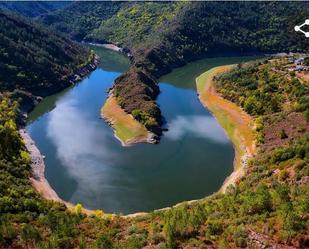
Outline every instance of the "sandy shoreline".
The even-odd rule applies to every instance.
[[[75,207],[75,205],[60,198],[53,188],[51,187],[49,183],[45,177],[45,165],[43,156],[37,147],[35,143],[25,129],[19,129],[19,133],[23,140],[26,148],[29,153],[31,160],[31,175],[30,180],[32,185],[39,193],[44,199],[48,200],[62,203],[71,210]],[[92,214],[94,211],[82,208],[82,212],[85,214]]]
[[[209,109],[230,138],[233,143],[235,151],[234,166],[234,170],[231,175],[226,178],[219,191],[224,192],[229,185],[234,184],[244,175],[248,160],[254,156],[256,152],[254,129],[253,130],[254,124],[253,118],[246,113],[239,107],[235,104],[223,98],[217,93],[213,83],[213,78],[214,76],[231,70],[235,65],[227,65],[214,68],[207,71],[201,75],[196,79],[197,89],[201,103],[208,109]]]
[[[56,201],[58,202],[65,203],[57,194],[49,184],[45,177],[45,165],[43,156],[39,150],[36,146],[35,143],[25,129],[20,129],[19,132],[31,157],[31,175],[30,180],[34,188],[40,193],[42,197],[48,200]]]
[[[88,42],[90,43],[85,43],[92,46],[103,47],[107,49],[114,50],[112,51],[119,52],[123,52],[123,49],[122,48],[117,46],[114,44],[109,44],[111,43],[106,44],[94,43]]]

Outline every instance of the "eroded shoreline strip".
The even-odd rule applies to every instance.
[[[136,120],[132,115],[127,113],[121,108],[117,102],[116,97],[115,98],[111,92],[106,100],[106,101],[101,110],[101,115],[104,120],[113,128],[114,136],[121,142],[122,146],[129,146],[138,143],[155,143],[154,137],[155,135],[147,130],[146,127]]]
[[[215,76],[229,71],[237,65],[226,65],[213,68],[200,75],[196,80],[197,91],[201,102],[214,116],[218,122],[224,129],[231,140],[235,149],[234,170],[231,175],[227,177],[219,191],[225,192],[226,188],[231,184],[235,184],[243,175],[244,177],[245,170],[248,160],[254,156],[256,152],[256,145],[254,131],[254,121],[252,117],[246,113],[238,106],[220,96],[216,91],[213,80]]]
[[[31,183],[36,190],[40,193],[42,197],[48,200],[50,200],[64,203],[65,202],[61,199],[50,185],[45,177],[45,165],[44,161],[43,156],[28,133],[27,133],[25,129],[20,129],[19,132],[30,155],[31,161],[31,175],[30,179]]]
[[[60,198],[53,188],[51,187],[49,183],[45,177],[45,167],[44,158],[40,151],[37,147],[35,143],[25,129],[19,129],[19,133],[23,140],[26,148],[29,153],[31,160],[31,175],[30,180],[32,185],[39,193],[44,199],[57,202],[63,203],[68,209],[72,210],[75,205]],[[90,215],[94,211],[83,208],[82,211],[85,214]]]

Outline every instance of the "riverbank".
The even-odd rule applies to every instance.
[[[192,94],[192,98],[194,98],[194,99],[197,104],[197,105],[201,110],[202,113],[204,111],[202,107],[200,105],[197,99],[195,94]],[[228,173],[228,171],[220,181],[218,186],[217,184],[216,190],[215,188],[213,191],[217,191],[220,187],[221,183],[223,182],[224,178]],[[114,142],[116,141],[112,141],[112,144],[119,148],[120,146],[116,145],[118,144]],[[97,108],[100,108],[100,106],[103,101],[99,101],[98,106],[96,108],[97,111]],[[105,129],[110,131],[108,127],[104,125]],[[96,110],[94,114],[96,117],[97,120],[97,112]],[[139,214],[135,214],[132,216],[137,215],[143,215],[143,213]],[[101,91],[101,87],[97,89],[99,90],[97,91]],[[231,163],[230,159],[229,162],[230,163],[226,165],[230,165]],[[88,204],[90,203],[84,202],[84,204]],[[58,194],[61,194],[61,191],[59,191]],[[205,179],[203,176],[203,181],[205,181]],[[92,88],[96,86],[92,85]],[[135,149],[133,148],[129,149],[131,150]],[[134,163],[136,163],[136,160],[134,160]],[[88,108],[89,103],[86,107]],[[170,206],[168,205],[163,205],[166,206]],[[148,148],[150,147],[146,146],[144,147],[148,147]],[[164,208],[162,211],[165,210]],[[89,120],[86,121],[89,122]],[[77,151],[73,152],[76,153],[76,152]],[[230,168],[228,166],[226,167]],[[162,205],[161,205],[162,207],[164,206]],[[209,194],[211,193],[206,193]],[[203,195],[204,196],[207,194]],[[157,210],[160,211],[162,210]],[[131,213],[133,212],[128,212]],[[194,77],[193,78],[194,80]],[[192,147],[192,144],[191,145]]]
[[[254,129],[254,123],[253,118],[246,113],[239,107],[235,104],[221,97],[216,91],[213,80],[214,76],[231,70],[236,65],[228,65],[212,68],[196,78],[197,91],[201,102],[205,107],[211,111],[219,123],[225,130],[227,134],[233,143],[235,149],[234,170],[232,174],[225,180],[220,190],[220,191],[225,192],[226,188],[231,184],[235,184],[244,174],[244,170],[247,164],[249,158],[253,157],[256,152]]]
[[[33,186],[41,195],[45,199],[59,202],[64,203],[64,202],[51,187],[46,179],[44,174],[45,170],[44,158],[39,150],[36,146],[35,143],[25,129],[20,129],[19,132],[30,155],[31,161],[31,175],[30,179],[31,183]]]
[[[42,197],[47,200],[59,202],[64,204],[68,209],[73,210],[75,206],[72,203],[62,200],[55,191],[50,185],[45,177],[45,167],[44,158],[40,151],[35,144],[35,143],[30,136],[23,127],[24,127],[26,118],[28,113],[33,110],[36,105],[45,97],[59,92],[70,86],[75,84],[81,80],[92,71],[96,69],[100,61],[100,57],[94,53],[91,58],[88,62],[83,65],[73,74],[66,78],[66,84],[61,84],[61,87],[56,87],[51,90],[47,91],[41,96],[36,96],[31,93],[25,93],[21,96],[21,100],[20,107],[22,114],[20,121],[20,125],[22,128],[18,131],[23,140],[26,148],[30,156],[31,160],[31,175],[30,180],[32,185],[37,192],[39,192]],[[89,215],[94,211],[82,208],[82,213]],[[27,98],[23,98],[24,95]]]
[[[44,157],[41,153],[37,147],[35,143],[25,129],[19,129],[19,133],[23,140],[26,148],[29,153],[31,160],[31,174],[30,181],[35,190],[41,195],[44,199],[52,201],[59,202],[65,205],[69,210],[74,211],[75,205],[60,198],[53,188],[51,187],[49,183],[45,177],[45,168]],[[83,208],[82,207],[81,212],[87,215],[90,215],[94,213],[94,211]]]
[[[101,115],[104,120],[113,128],[115,137],[120,141],[123,146],[129,146],[138,143],[155,143],[154,137],[155,135],[147,130],[146,127],[136,120],[134,118],[131,114],[126,113],[119,105],[115,97],[111,93],[106,101],[101,110]]]
[[[93,46],[101,47],[105,47],[104,48],[112,50],[116,52],[122,52],[122,48],[119,47],[113,44],[107,44],[95,43],[89,42],[87,43],[83,43],[85,44]]]
[[[50,87],[46,88],[42,87],[35,92],[16,90],[14,94],[16,99],[20,99],[19,103],[20,105],[20,109],[23,115],[23,121],[25,121],[27,117],[27,113],[31,112],[35,107],[38,104],[43,100],[43,98],[60,92],[69,87],[79,82],[91,72],[95,70],[100,62],[100,57],[92,52],[91,52],[90,56],[87,61],[82,65],[73,73],[63,78],[62,82],[54,82]],[[25,122],[20,122],[23,127]]]

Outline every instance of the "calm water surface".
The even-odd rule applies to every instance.
[[[100,117],[100,109],[107,96],[106,90],[112,86],[113,80],[129,67],[127,59],[117,53],[101,49],[97,49],[102,61],[100,66],[79,84],[60,93],[44,99],[29,116],[27,129],[41,151],[45,155],[46,177],[61,198],[72,203],[81,203],[86,207],[92,209],[102,209],[106,212],[129,213],[140,211],[147,211],[172,205],[181,201],[201,198],[218,190],[226,177],[231,173],[234,154],[233,148],[224,131],[209,112],[199,103],[195,89],[195,77],[204,71],[214,66],[244,61],[248,58],[217,58],[198,61],[176,70],[161,79],[160,88],[162,92],[157,99],[166,120],[169,131],[164,133],[159,145],[141,144],[130,147],[122,147],[119,142],[114,138],[112,130]]]

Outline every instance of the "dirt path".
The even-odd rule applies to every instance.
[[[210,110],[218,121],[220,125],[224,128],[234,145],[235,150],[234,171],[225,181],[220,190],[224,192],[229,185],[237,182],[244,174],[244,169],[247,164],[248,159],[255,155],[256,149],[255,143],[254,126],[253,118],[246,113],[239,107],[235,104],[223,98],[217,93],[213,83],[214,76],[231,70],[236,65],[230,65],[226,66],[222,66],[214,68],[204,73],[197,78],[196,81],[199,98],[203,105]]]

